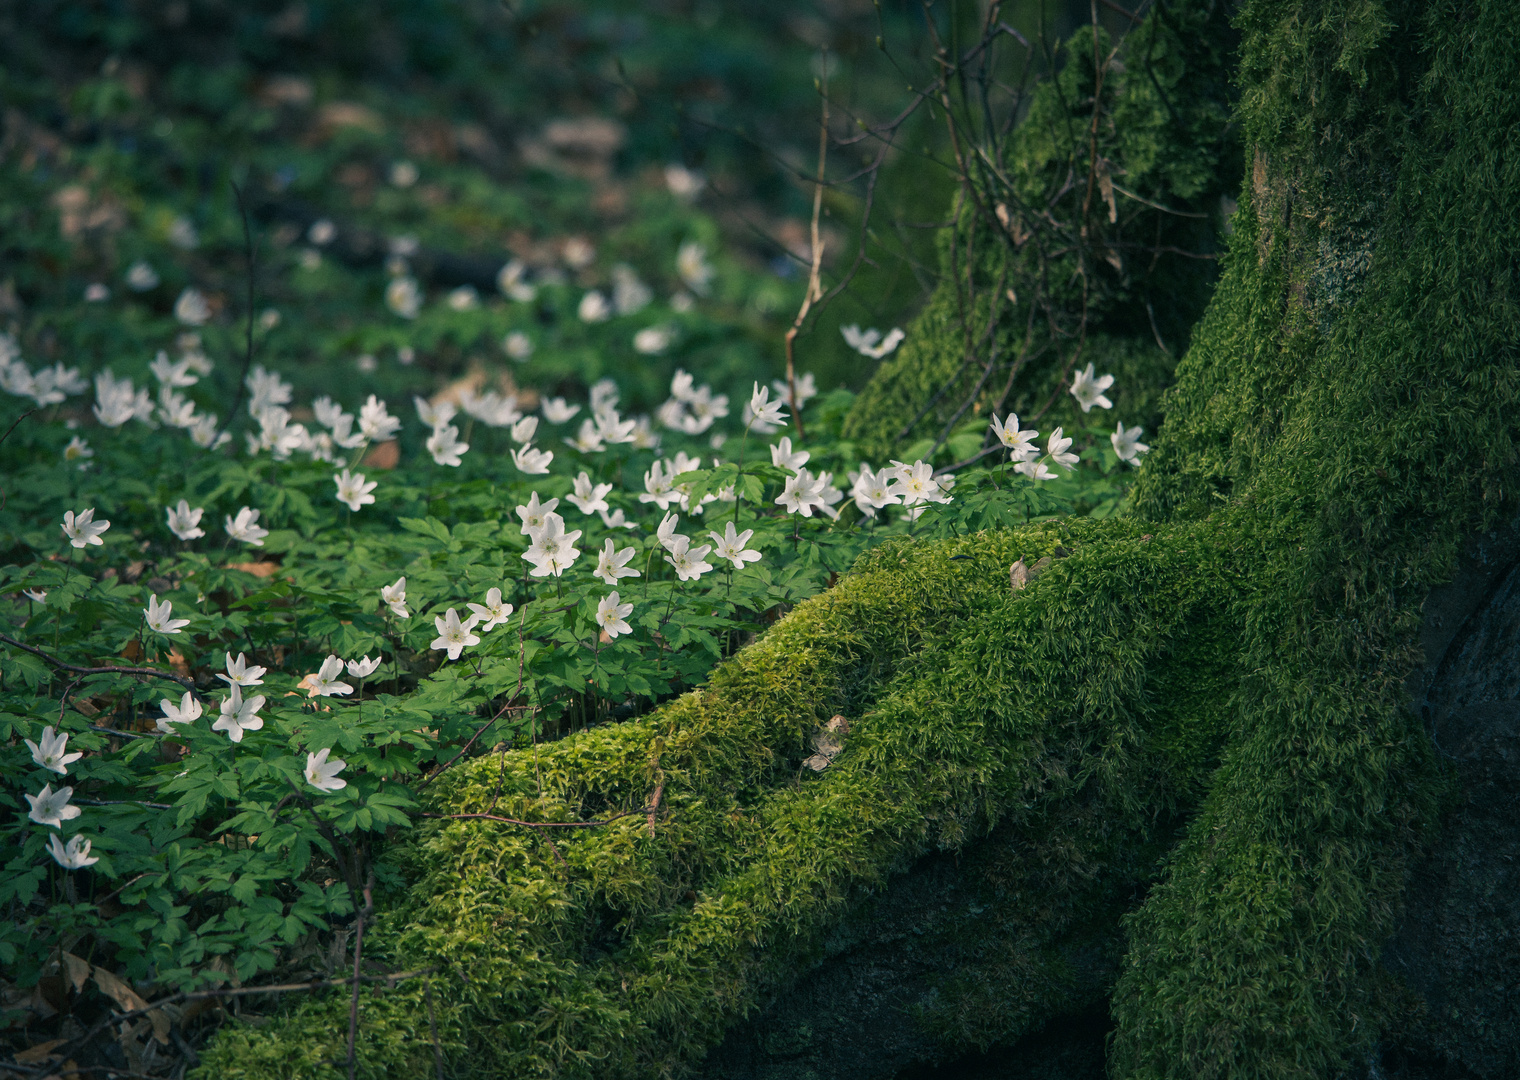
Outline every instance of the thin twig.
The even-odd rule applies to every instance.
[[[813,304],[823,296],[820,280],[820,273],[823,248],[819,226],[824,185],[828,137],[828,106],[827,55],[824,51],[820,87],[821,111],[818,160],[810,227],[811,263],[808,283],[799,311],[785,337],[786,369],[790,400],[799,443],[805,439],[805,430],[796,388],[794,353],[795,340]]]
[[[174,681],[199,695],[192,680],[153,668],[143,667],[110,666],[98,667],[84,667],[61,661],[40,649],[20,642],[0,632],[0,641],[34,654],[61,669],[83,675],[106,674],[154,676]]]

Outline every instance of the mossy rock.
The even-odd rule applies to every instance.
[[[1366,0],[1254,1],[1241,6],[1240,128],[1252,149],[1222,280],[1182,362],[1128,520],[1058,522],[931,543],[888,543],[714,672],[708,685],[641,719],[471,761],[434,785],[434,808],[553,822],[628,813],[597,829],[548,832],[483,821],[430,821],[404,850],[407,886],[386,897],[365,953],[397,968],[437,967],[431,990],[448,1076],[641,1077],[691,1075],[741,1018],[774,1002],[926,860],[964,852],[967,894],[1006,897],[993,911],[949,913],[935,933],[961,954],[915,1017],[932,1041],[961,1049],[1012,1043],[1102,993],[1114,1025],[1107,1066],[1117,1078],[1325,1078],[1364,1064],[1416,993],[1380,962],[1410,880],[1462,782],[1409,702],[1429,591],[1456,576],[1464,543],[1520,516],[1515,417],[1520,416],[1520,73],[1513,8],[1493,0],[1430,5]],[[261,1028],[230,1026],[202,1058],[201,1077],[338,1076],[349,1002],[336,994],[294,1005]],[[431,1076],[434,1054],[421,984],[362,995],[359,1076]],[[800,768],[811,733],[837,713],[851,720],[844,750],[821,774]],[[1481,1076],[1514,1075],[1516,1046],[1496,1042],[1465,1062]],[[1022,591],[1009,588],[1010,562],[1068,551]],[[1085,982],[1071,961],[1085,949],[1118,965]],[[1469,1028],[1434,1025],[1430,1046],[1449,1048]],[[781,1037],[804,1058],[817,1026]]]

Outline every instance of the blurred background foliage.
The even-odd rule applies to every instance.
[[[240,353],[250,284],[237,189],[252,215],[253,289],[258,359],[296,379],[298,396],[357,389],[387,394],[429,391],[473,371],[493,378],[512,368],[500,343],[515,328],[540,344],[530,382],[568,393],[607,373],[618,374],[629,408],[652,408],[678,365],[727,390],[781,374],[780,338],[795,312],[805,279],[821,79],[828,79],[831,134],[841,138],[899,114],[936,71],[927,19],[952,49],[975,32],[986,11],[979,5],[830,0],[824,3],[602,2],[595,0],[258,0],[46,0],[0,7],[0,317],[32,358],[137,373],[180,332],[171,307],[187,285],[207,293],[213,318],[199,331],[213,360]],[[798,344],[798,368],[816,373],[821,389],[863,387],[877,364],[843,342],[840,325],[905,325],[940,275],[936,243],[957,185],[943,122],[921,108],[899,131],[881,166],[869,226],[862,238],[862,193],[875,146],[832,147],[822,225],[825,285],[836,285],[866,246],[850,284],[810,322]],[[639,317],[594,326],[574,319],[574,302],[585,288],[608,286],[613,265],[630,265],[662,301],[680,291],[674,253],[689,239],[704,243],[717,272],[711,294],[691,312],[672,314],[658,301]],[[1033,41],[1056,42],[1090,19],[1089,3],[1021,0],[999,14]],[[384,310],[387,251],[406,252],[429,297],[415,321]],[[505,302],[481,276],[515,256],[548,283],[532,304]],[[657,358],[632,349],[633,332],[661,321],[677,329],[674,346]],[[484,304],[459,312],[441,302],[447,289],[476,283]],[[124,277],[142,259],[160,281],[137,292]],[[670,164],[704,184],[697,193],[671,190]],[[1101,6],[1098,19],[1117,33],[1128,25],[1117,5]],[[313,245],[311,224],[336,222],[337,241]],[[216,375],[231,399],[238,364],[223,364]],[[86,301],[91,284],[107,285],[109,300]]]

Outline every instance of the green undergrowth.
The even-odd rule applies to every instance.
[[[636,812],[593,830],[547,832],[470,819],[432,825],[404,856],[414,885],[389,901],[371,947],[391,965],[436,966],[441,1028],[461,1076],[648,1076],[679,1072],[818,951],[822,934],[861,896],[928,851],[959,849],[998,823],[1101,817],[1104,825],[1081,842],[1098,853],[1121,837],[1157,840],[1199,795],[1225,730],[1223,681],[1234,677],[1232,611],[1244,580],[1205,524],[1165,530],[1075,522],[918,545],[890,544],[869,555],[834,590],[801,605],[758,642],[715,671],[709,685],[638,721],[591,730],[550,745],[491,754],[459,768],[438,785],[438,810],[565,822]],[[270,1027],[222,1040],[206,1062],[207,1075],[265,1076],[292,1041],[340,1058],[346,1001],[312,1002]],[[359,1058],[370,1075],[416,1066],[430,1049],[390,1038],[388,1020],[416,1025],[423,1012],[392,1006],[363,1018]],[[819,776],[800,768],[812,730],[838,712],[853,720],[844,752]],[[1032,561],[1062,546],[1071,553],[1019,594],[1011,589],[1007,568],[1020,555]],[[1065,897],[1071,926],[1101,899],[1075,874]],[[1045,1017],[1054,997],[994,1025],[1005,1036]],[[645,812],[657,788],[662,796],[652,836]],[[1220,627],[1199,651],[1196,626]],[[1028,942],[1051,928],[1022,928]]]

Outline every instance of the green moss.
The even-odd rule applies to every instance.
[[[1403,700],[1424,593],[1449,575],[1463,538],[1515,516],[1520,320],[1514,252],[1520,249],[1520,169],[1511,134],[1520,128],[1512,12],[1497,1],[1431,5],[1254,0],[1243,7],[1243,124],[1255,147],[1224,275],[1166,402],[1167,422],[1141,477],[1133,520],[1043,525],[931,544],[888,544],[718,670],[707,686],[640,720],[470,762],[436,786],[437,808],[550,820],[633,812],[600,829],[547,832],[471,820],[429,824],[407,848],[409,888],[388,899],[373,938],[375,955],[399,966],[437,965],[438,1021],[454,1076],[639,1077],[682,1074],[741,1016],[819,956],[824,936],[876,885],[931,850],[976,850],[1005,909],[962,925],[987,945],[948,978],[924,1022],[955,1042],[1005,1041],[1088,993],[1063,959],[1070,943],[1125,953],[1112,1001],[1116,1077],[1327,1077],[1376,1037],[1387,1018],[1376,964],[1410,861],[1430,837],[1446,782],[1426,734]],[[205,1055],[201,1076],[331,1076],[342,1055],[347,1003],[335,997],[301,1004],[260,1029],[232,1028]],[[422,1075],[417,989],[370,993],[359,1043],[365,1075]],[[820,776],[799,769],[808,731],[837,711],[853,719],[845,753]],[[1060,546],[1073,552],[1020,593],[1009,589],[1007,564]],[[642,811],[659,787],[663,804],[652,834]]]

